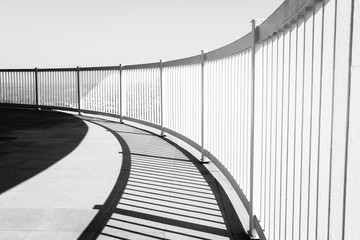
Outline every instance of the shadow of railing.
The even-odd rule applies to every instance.
[[[249,239],[242,226],[228,198],[223,189],[206,168],[188,152],[166,139],[160,138],[148,132],[121,124],[87,119],[105,128],[117,138],[122,148],[123,164],[117,181],[108,198],[103,205],[93,207],[100,210],[78,239],[96,239],[101,236],[105,236],[117,239],[137,239],[149,237],[156,239],[191,238],[198,239]]]

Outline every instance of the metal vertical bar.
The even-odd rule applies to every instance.
[[[21,84],[21,75],[19,71],[16,71],[16,84],[17,90],[16,99],[14,100],[14,104],[15,103],[19,104],[20,103],[20,99],[22,99]]]
[[[142,71],[142,79],[140,91],[140,94],[142,98],[141,111],[142,116],[141,119],[147,121],[148,121],[148,111],[145,111],[145,110],[148,105],[148,101],[146,93],[147,89],[146,90],[148,81],[148,71],[149,70],[145,69],[143,70]]]
[[[22,99],[23,99],[22,88],[22,73],[17,71],[17,84],[18,92],[16,96],[17,97],[16,102],[16,103],[20,104]]]
[[[119,89],[120,93],[119,100],[120,110],[119,108],[120,114],[120,123],[123,123],[123,107],[122,109],[123,103],[123,96],[122,79],[122,66],[120,63],[119,68]]]
[[[278,229],[279,229],[278,233],[279,239],[281,239],[282,229],[282,216],[283,212],[282,209],[283,203],[282,199],[283,187],[283,167],[284,163],[283,159],[284,155],[283,152],[284,146],[283,148],[284,136],[283,138],[284,132],[284,93],[285,89],[284,88],[285,82],[284,77],[285,79],[285,47],[286,31],[287,25],[284,25],[283,30],[282,36],[282,40],[281,65],[280,64],[281,72],[281,82],[282,80],[281,87],[281,113],[280,122],[281,120],[280,127],[280,169],[279,190],[279,224]]]
[[[129,95],[130,96],[133,96],[133,89],[132,78],[133,72],[130,70],[128,70],[126,75],[125,82],[125,87],[127,94],[125,97],[125,109],[126,115],[131,117],[133,114],[133,110]]]
[[[32,89],[33,85],[32,87],[33,80],[32,82],[33,79],[30,72],[29,73],[25,73],[25,87],[26,85],[25,89],[26,99],[26,104],[30,104],[34,103],[32,101],[32,93],[33,87]]]
[[[24,72],[21,72],[19,77],[20,78],[20,82],[19,86],[20,84],[19,88],[21,95],[20,95],[21,97],[19,101],[20,104],[24,104],[25,103],[24,100],[26,96],[24,90],[26,88],[24,78]]]
[[[81,115],[81,107],[80,100],[81,102],[80,91],[80,69],[78,65],[77,68],[77,92],[78,100],[77,98],[78,102],[78,114]]]
[[[150,103],[155,102],[158,95],[160,98],[160,93],[162,96],[161,85],[161,79],[157,80],[156,75],[158,70],[154,69],[150,71],[152,81],[150,83],[151,93],[153,94],[150,94],[149,99]],[[154,107],[153,111],[151,111],[151,121],[155,123],[160,123],[161,121],[161,106],[159,107]],[[163,74],[160,73],[160,67],[159,70],[159,76]],[[158,86],[158,83],[160,87],[156,87]]]
[[[244,80],[245,76],[244,63],[244,50],[241,54],[240,64],[241,68],[240,87],[240,97],[239,102],[241,103],[240,106],[241,117],[240,118],[240,133],[239,133],[241,137],[240,142],[241,142],[240,147],[241,173],[242,178],[240,182],[242,190],[243,188],[244,190],[245,180],[245,172],[244,174],[245,169],[244,158],[245,160],[244,151],[244,144],[245,140],[244,135],[245,137],[244,130],[244,108],[245,110],[244,103]]]
[[[1,73],[0,74],[0,92],[1,100],[0,98],[1,103],[4,103],[5,97],[5,73],[3,72]]]
[[[132,117],[137,118],[138,118],[138,103],[139,99],[138,94],[138,88],[139,87],[135,86],[139,84],[136,82],[138,78],[138,70],[134,69],[136,70],[131,70],[132,74],[130,81],[130,82],[132,85],[132,95],[133,95],[131,100],[132,112]]]
[[[149,106],[150,110],[149,112],[148,110],[146,117],[146,121],[153,122],[155,122],[153,116],[154,116],[153,114],[155,110],[150,107],[151,100],[151,96],[157,92],[153,91],[153,87],[152,86],[154,82],[155,84],[155,80],[153,80],[153,76],[154,72],[152,69],[150,69],[146,71],[148,80],[146,82],[146,87],[145,85],[146,92],[145,90],[146,102],[146,106]],[[159,68],[159,76],[160,74],[160,66]]]
[[[295,29],[296,27],[295,34],[295,49],[294,82],[294,127],[293,131],[294,137],[294,141],[293,146],[294,150],[292,158],[293,163],[292,184],[293,182],[292,191],[293,189],[292,196],[292,210],[291,231],[291,238],[294,239],[295,231],[295,195],[296,175],[295,177],[296,169],[296,156],[297,144],[296,146],[297,140],[297,129],[298,119],[297,121],[298,113],[298,80],[298,64],[299,34],[299,17],[298,19],[297,17]]]
[[[201,162],[204,162],[205,158],[204,153],[204,59],[204,52],[205,51],[201,50]]]
[[[163,64],[161,58],[160,60],[160,67],[159,65],[160,73],[159,71],[160,77],[160,117],[161,127],[161,131],[160,135],[163,136],[164,136],[164,125],[163,102]]]
[[[8,81],[8,73],[6,72],[1,73],[4,75],[2,75],[3,79],[3,86],[5,86],[1,88],[3,92],[2,97],[2,101],[3,103],[7,102],[8,98],[7,98],[9,86]]]
[[[38,70],[39,69],[35,68],[35,92],[36,106],[36,110],[39,110],[39,95],[38,80]]]
[[[0,94],[1,98],[0,99],[1,103],[4,103],[4,94],[5,86],[4,88],[5,84],[4,77],[5,73],[1,72],[3,73],[0,73]]]
[[[307,44],[306,43],[306,34],[307,26],[306,11],[304,13],[303,32],[303,36],[302,40],[303,40],[302,46],[303,44],[302,55],[302,85],[301,90],[302,88],[302,96],[301,101],[302,99],[301,110],[301,130],[300,159],[300,193],[300,197],[299,202],[300,200],[299,209],[299,239],[301,239],[302,219],[302,212],[303,208],[302,197],[303,191],[302,193],[303,183],[303,165],[304,165],[303,161],[303,157],[304,139],[303,140],[304,132],[304,116],[305,108],[304,110],[305,101],[304,103],[305,91],[305,72],[306,54],[305,56]]]
[[[54,106],[59,106],[59,99],[61,98],[60,93],[60,86],[59,76],[60,72],[54,72],[53,75],[51,87],[53,91],[53,101],[51,105]],[[55,87],[56,86],[58,87]]]
[[[320,83],[319,104],[319,112],[318,127],[319,131],[318,138],[318,144],[317,149],[318,147],[317,164],[317,182],[316,187],[317,191],[316,198],[316,211],[315,228],[316,226],[315,233],[315,237],[318,237],[319,212],[319,201],[320,181],[320,167],[321,151],[320,151],[322,144],[321,146],[322,138],[321,140],[322,130],[322,120],[324,117],[322,114],[322,105],[324,100],[323,99],[323,74],[324,65],[323,67],[324,51],[324,42],[325,22],[324,24],[325,16],[325,5],[324,7],[325,2],[325,0],[322,4],[321,28],[321,42],[320,57],[321,55],[320,62]]]
[[[309,148],[308,157],[309,161],[308,172],[309,172],[308,179],[308,187],[307,191],[308,196],[307,203],[307,222],[306,235],[308,240],[309,238],[309,232],[310,224],[309,226],[310,219],[310,215],[311,193],[311,187],[312,181],[311,174],[313,170],[312,169],[312,154],[313,148],[312,150],[313,139],[312,134],[313,136],[313,124],[314,92],[314,60],[315,56],[314,54],[315,50],[314,47],[315,41],[314,37],[315,33],[315,12],[315,2],[313,2],[312,5],[312,19],[311,40],[311,68],[310,66],[311,72],[310,79],[311,83],[310,104],[310,119]]]
[[[279,52],[279,45],[280,31],[279,31],[275,33],[274,37],[276,44],[275,54],[273,54],[273,56],[276,60],[274,62],[275,67],[274,67],[275,87],[275,113],[274,118],[275,116],[274,135],[274,188],[274,192],[273,196],[274,198],[273,207],[274,211],[273,220],[273,239],[276,239],[276,224],[277,208],[276,210],[277,202],[277,182],[278,174],[277,170],[278,160],[278,129],[279,99],[279,82],[278,78]]]
[[[290,106],[291,102],[290,98],[291,86],[291,73],[292,69],[291,67],[292,61],[291,54],[292,42],[291,44],[292,36],[292,26],[293,22],[290,22],[289,29],[288,51],[288,74],[287,78],[288,84],[288,93],[287,97],[288,101],[287,118],[287,130],[286,151],[286,169],[285,196],[285,213],[284,218],[285,216],[284,222],[284,226],[285,230],[284,235],[284,239],[287,239],[287,225],[288,205],[288,186],[289,176],[288,172],[289,168],[289,144],[290,126],[289,128],[290,122]]]
[[[139,76],[138,83],[139,85],[138,92],[140,100],[138,104],[139,112],[139,116],[138,114],[139,119],[144,120],[145,120],[145,115],[144,106],[146,101],[145,98],[145,89],[144,89],[146,81],[146,72],[145,74],[146,69],[143,69],[139,70]]]
[[[250,131],[251,129],[250,138],[250,190],[249,203],[250,201],[249,216],[250,214],[249,224],[250,224],[249,228],[249,232],[252,237],[254,235],[253,212],[253,196],[254,188],[253,190],[254,180],[254,118],[255,110],[254,112],[255,90],[255,46],[257,41],[256,30],[256,21],[254,18],[251,22],[252,26],[252,31],[253,39],[251,51],[251,107],[250,112],[251,110]]]
[[[59,72],[59,76],[60,75],[58,79],[59,81],[60,89],[59,87],[60,91],[60,99],[61,97],[60,104],[61,106],[65,106],[64,101],[65,97],[64,90],[65,74],[65,72]]]
[[[264,96],[265,96],[264,91],[264,44],[265,43],[261,42],[261,52],[262,50],[261,57],[261,67],[262,71],[261,82],[262,80],[261,87],[262,96],[261,109],[261,156],[260,183],[260,202],[259,215],[259,219],[262,220],[263,218],[262,209],[263,211],[263,200],[262,202],[263,194],[263,184],[264,158],[264,110],[264,101],[265,103]]]
[[[266,205],[267,197],[267,193],[268,189],[267,188],[268,182],[267,177],[268,179],[268,170],[267,166],[268,160],[268,145],[269,147],[268,134],[269,130],[268,129],[268,118],[269,98],[269,93],[268,95],[269,89],[269,80],[268,76],[269,68],[269,58],[268,54],[269,50],[269,42],[267,38],[266,43],[266,62],[265,67],[266,71],[262,71],[264,72],[266,77],[265,82],[266,85],[265,90],[265,100],[266,104],[265,109],[265,150],[264,163],[265,161],[264,168],[264,190],[265,188],[264,195],[264,223],[263,230],[267,229],[266,221],[267,217],[267,203]]]
[[[53,76],[54,75],[53,72],[47,72],[47,78],[46,82],[47,86],[48,98],[47,106],[52,106],[54,101],[54,89],[52,88]]]
[[[271,234],[271,226],[272,220],[271,222],[272,204],[272,197],[273,193],[272,189],[273,169],[273,147],[274,143],[273,138],[273,136],[274,114],[274,81],[274,37],[273,35],[269,38],[270,42],[269,44],[270,52],[269,57],[270,63],[269,63],[270,80],[270,90],[269,88],[270,94],[270,107],[269,116],[270,120],[269,127],[269,207],[269,212],[268,225],[269,223],[268,236],[272,235]]]
[[[1,98],[1,102],[4,103],[5,101],[6,84],[5,79],[6,73],[4,72],[2,72],[0,76],[1,76],[0,83],[0,88]]]

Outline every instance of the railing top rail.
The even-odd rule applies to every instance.
[[[79,67],[79,71],[93,71],[112,70],[116,70],[120,69],[120,65],[116,66],[109,66],[91,67]],[[77,71],[77,67],[73,68],[36,68],[38,72],[62,72]],[[35,70],[35,68],[31,68],[33,69],[0,69],[0,72],[34,72]]]
[[[315,0],[285,0],[267,19],[258,26],[258,40],[264,40],[268,37],[282,28],[290,22],[297,19],[300,13]]]
[[[38,68],[38,70],[37,68],[38,72],[64,72],[77,71],[77,68],[40,68],[42,69]]]
[[[98,71],[113,70],[118,70],[122,67],[119,65],[117,66],[109,66],[93,67],[80,67],[79,70],[82,71]]]
[[[186,65],[200,64],[201,62],[201,55],[197,55],[193,56],[185,58],[173,60],[164,62],[163,65],[165,67],[170,67]]]
[[[35,71],[34,67],[33,69],[0,69],[0,72],[35,72]]]
[[[254,33],[250,32],[241,38],[229,44],[219,48],[206,53],[205,54],[205,61],[214,60],[232,55],[250,47],[251,47],[252,43],[253,34]]]
[[[122,67],[123,70],[140,69],[158,68],[160,68],[160,62],[153,62],[155,63],[140,64],[130,65],[126,65]]]

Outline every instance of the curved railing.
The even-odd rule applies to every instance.
[[[133,121],[151,126],[184,140],[202,153],[202,160],[209,158],[226,174],[237,191],[249,215],[249,220],[243,220],[245,228],[262,239],[357,239],[356,215],[350,213],[355,207],[358,194],[352,195],[347,194],[357,189],[356,178],[356,174],[351,175],[359,166],[356,160],[356,144],[359,144],[359,125],[349,123],[360,120],[358,115],[352,113],[359,107],[358,86],[354,76],[359,76],[359,69],[353,64],[359,64],[359,55],[352,46],[359,46],[359,20],[359,6],[350,0],[327,0],[321,1],[299,0],[287,0],[266,21],[253,21],[253,31],[236,41],[219,49],[191,57],[172,61],[137,65],[107,67],[56,69],[0,69],[0,100],[3,105],[74,110],[81,112],[100,113],[119,117],[121,121]],[[349,142],[350,137],[357,139]]]

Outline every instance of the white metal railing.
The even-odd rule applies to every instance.
[[[201,141],[201,70],[200,64],[194,64],[192,65],[165,67],[163,75],[164,89],[164,126],[185,136],[195,142],[200,143]]]
[[[120,101],[117,100],[121,97],[120,88],[120,73],[119,69],[96,70],[91,69],[80,71],[80,81],[81,109],[100,112],[106,112],[110,114],[120,114]]]
[[[205,86],[206,92],[205,97],[206,109],[205,148],[219,159],[223,159],[222,163],[235,179],[243,191],[246,196],[250,196],[250,142],[251,124],[250,120],[251,104],[251,49],[247,48],[242,51],[226,57],[206,62],[205,69],[205,76],[206,82]]]
[[[157,128],[162,132],[175,135],[202,152],[202,160],[207,157],[226,174],[237,191],[249,215],[248,224],[243,226],[252,234],[257,233],[261,239],[357,239],[360,233],[358,228],[360,208],[357,202],[359,197],[360,143],[360,93],[359,79],[360,41],[359,4],[353,0],[287,0],[264,22],[253,21],[253,31],[236,41],[218,49],[192,57],[165,62],[124,66],[89,68],[51,69],[30,69],[0,70],[0,103],[41,108],[49,107],[87,112],[107,114],[120,117],[120,121],[135,121]]]
[[[0,72],[1,81],[0,90],[0,101],[3,103],[10,103],[31,104],[35,105],[35,88],[36,90],[35,81],[35,77],[32,71],[11,70],[13,71],[8,71]]]
[[[77,94],[77,84],[76,71],[41,71],[37,72],[38,96],[38,105],[73,108],[77,109],[78,105],[76,94]]]
[[[156,64],[156,67],[151,67],[132,69],[133,68],[127,69],[126,66],[123,70],[122,77],[124,85],[125,97],[125,116],[132,118],[137,119],[159,125],[160,123],[160,90],[161,92],[160,83],[160,73],[159,64]]]

